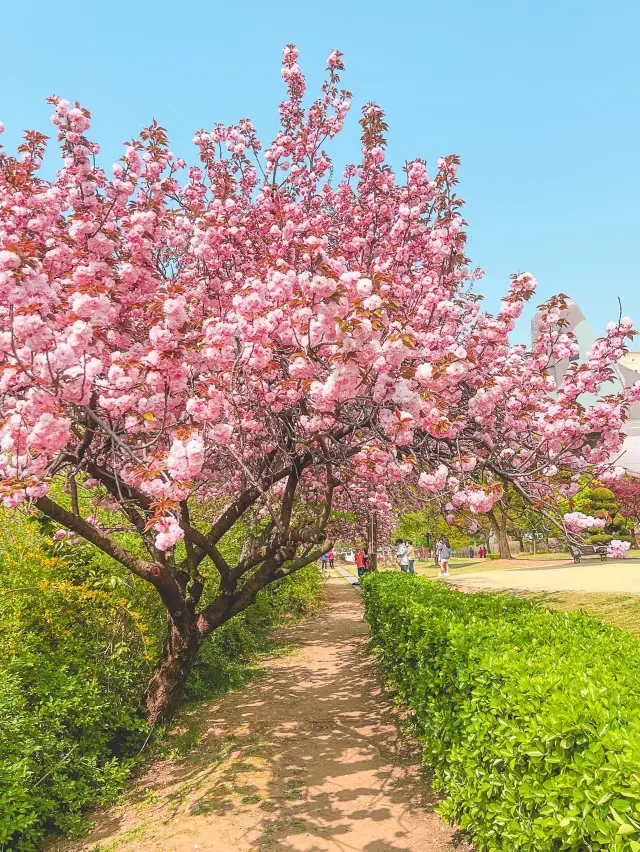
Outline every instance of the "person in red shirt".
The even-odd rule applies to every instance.
[[[355,562],[357,567],[358,577],[362,577],[366,571],[366,558],[363,550],[360,546],[355,553]]]

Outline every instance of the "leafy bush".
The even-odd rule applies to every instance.
[[[165,617],[150,589],[90,546],[54,545],[43,527],[23,518],[3,515],[0,530],[0,793],[0,850],[34,850],[46,829],[56,829],[72,836],[84,831],[83,811],[89,804],[111,798],[121,788],[149,732],[142,713],[142,695],[164,636]],[[239,682],[242,670],[253,655],[266,649],[270,632],[280,623],[308,612],[319,599],[321,581],[318,568],[310,567],[260,593],[255,604],[220,630],[204,645],[187,691],[187,700],[201,699]],[[239,547],[239,542],[229,541],[226,548]]]
[[[140,688],[150,672],[150,660],[146,653],[146,626],[125,599],[55,578],[59,562],[33,549],[24,553],[27,564],[19,585],[9,572],[2,572],[0,629],[4,640],[0,649],[0,848],[34,849],[45,825],[55,826],[69,835],[83,830],[82,809],[97,799],[113,794],[121,785],[147,732],[140,711]],[[26,582],[25,573],[31,574],[33,580]]]
[[[479,852],[502,850],[525,852],[607,850],[640,851],[640,673],[638,669],[639,641],[582,613],[552,613],[529,601],[490,594],[467,595],[430,581],[393,573],[368,576],[364,584],[366,614],[385,667],[399,694],[413,709],[424,748],[424,760],[434,770],[437,787],[445,793],[440,809],[446,818],[463,826],[474,838]]]
[[[596,545],[609,545],[613,538],[611,534],[594,534],[589,536],[588,540],[589,544]],[[616,535],[617,540],[627,541],[632,543],[633,540],[631,536],[623,534]]]
[[[498,554],[487,554],[487,558],[491,560],[496,560],[500,559],[500,555]]]

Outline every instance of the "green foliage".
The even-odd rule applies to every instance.
[[[434,770],[436,786],[445,793],[440,812],[472,835],[479,852],[550,852],[594,850],[640,851],[640,674],[637,663],[640,646],[637,639],[584,614],[551,612],[529,601],[491,594],[465,594],[420,578],[390,573],[369,576],[364,583],[366,614],[386,670],[402,698],[412,707],[424,747],[424,761]]]
[[[469,546],[475,539],[459,527],[447,524],[436,508],[427,504],[421,512],[410,512],[401,516],[395,531],[392,536],[392,540],[399,538],[411,540],[416,546],[423,547],[427,546],[434,547],[436,541],[444,537],[449,539],[452,549],[462,549]]]
[[[583,512],[588,515],[604,519],[606,523],[604,529],[597,529],[587,537],[587,543],[592,544],[608,544],[614,539],[633,542],[633,521],[622,516],[615,494],[608,488],[600,486],[586,487],[573,499],[572,503],[574,510]]]
[[[166,616],[154,590],[88,544],[53,543],[46,522],[5,514],[0,517],[0,803],[0,850],[34,850],[47,827],[75,836],[84,830],[83,810],[90,804],[112,798],[121,788],[149,732],[143,717],[142,696],[164,638]],[[268,648],[269,635],[275,626],[309,611],[320,597],[319,569],[311,566],[261,592],[255,604],[211,636],[204,646],[186,693],[189,700],[202,699],[238,683],[252,657]],[[220,545],[227,559],[238,555],[245,531],[237,524]]]
[[[150,634],[142,618],[119,590],[112,594],[66,579],[76,568],[34,546],[27,546],[20,554],[3,552],[0,567],[0,629],[3,639],[0,649],[0,848],[34,849],[45,825],[54,826],[68,834],[76,834],[83,829],[82,809],[98,799],[105,799],[119,789],[147,732],[140,711],[141,684],[145,682],[151,670]]]
[[[496,560],[500,559],[500,554],[487,554],[487,558],[490,560]]]

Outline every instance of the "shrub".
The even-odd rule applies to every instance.
[[[33,849],[46,824],[73,836],[83,829],[82,809],[98,799],[108,797],[120,788],[147,731],[139,710],[141,686],[151,666],[144,650],[146,627],[125,600],[84,586],[40,578],[35,585],[13,593],[9,587],[2,589],[2,615],[0,622],[3,640],[0,656],[0,848]],[[32,566],[55,572],[56,562],[35,551],[26,553]]]
[[[439,810],[474,836],[478,851],[548,852],[559,850],[612,850],[634,852],[640,850],[640,681],[638,640],[581,613],[552,613],[529,601],[490,594],[467,595],[429,581],[396,574],[379,574],[367,577],[364,586],[366,613],[386,671],[403,699],[412,707],[424,748],[424,760],[434,770],[436,786],[445,794]]]
[[[487,554],[487,558],[491,560],[498,560],[500,557],[500,555],[498,554]]]

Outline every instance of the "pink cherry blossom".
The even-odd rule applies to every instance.
[[[607,557],[616,559],[626,558],[627,553],[631,546],[630,542],[613,539],[609,544],[607,548]]]
[[[604,528],[606,522],[604,519],[588,516],[581,512],[572,512],[564,515],[563,519],[566,529],[573,533],[581,533],[589,529]]]
[[[155,545],[158,550],[163,551],[167,550],[184,538],[184,532],[175,518],[171,516],[165,516],[156,521],[155,526],[158,533],[155,539]]]

